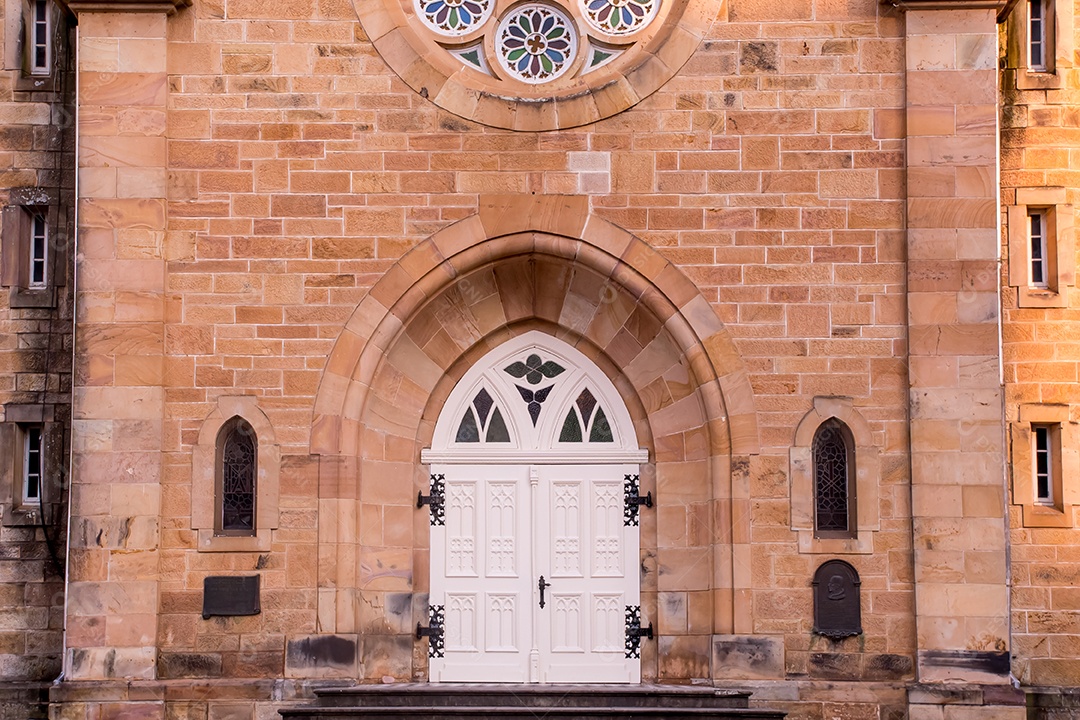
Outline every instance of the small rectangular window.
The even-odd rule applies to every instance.
[[[1022,507],[1020,521],[1024,527],[1074,527],[1075,521],[1074,506],[1078,504],[1074,498],[1077,466],[1072,451],[1080,442],[1076,424],[1069,421],[1074,407],[1067,403],[1019,404],[1016,422],[1011,424],[1012,503]]]
[[[1043,288],[1048,288],[1048,240],[1046,211],[1039,209],[1028,209],[1030,273],[1029,283],[1032,287]]]
[[[41,501],[41,490],[44,467],[43,456],[43,429],[41,425],[27,425],[22,428],[23,443],[22,466],[22,486],[21,505],[39,505]]]
[[[1056,443],[1057,435],[1055,426],[1047,424],[1032,425],[1032,451],[1035,504],[1052,506],[1056,504],[1057,467],[1058,463]]]
[[[41,214],[34,214],[30,223],[29,254],[29,280],[28,287],[33,288],[42,288],[47,286],[48,282],[47,272],[48,254],[48,225],[45,216]]]
[[[1033,71],[1044,72],[1048,69],[1047,60],[1047,16],[1045,0],[1028,0],[1028,68]]]
[[[1015,189],[1016,204],[1007,207],[1008,243],[1008,284],[1016,290],[1018,307],[1068,307],[1069,288],[1075,287],[1075,256],[1073,240],[1074,208],[1067,202],[1066,189],[1062,187],[1019,187]]]
[[[50,73],[51,46],[50,41],[50,13],[49,0],[31,0],[30,72],[34,75],[46,75]]]
[[[0,287],[11,288],[9,307],[29,308],[55,307],[56,298],[55,287],[65,281],[65,260],[66,252],[62,231],[58,236],[57,225],[58,212],[55,207],[42,204],[14,204],[3,208],[0,230]]]

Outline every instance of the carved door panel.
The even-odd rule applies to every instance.
[[[443,645],[430,659],[431,680],[446,682],[630,683],[640,681],[640,661],[626,656],[625,631],[628,608],[639,605],[638,528],[624,518],[624,476],[636,472],[636,466],[433,466],[433,473],[443,478],[442,522],[431,527],[431,605],[442,615]]]
[[[432,681],[525,683],[527,679],[532,595],[528,538],[530,534],[527,466],[458,466],[444,468],[443,524],[431,527],[431,605],[442,609],[444,630],[442,656],[429,659]]]
[[[542,518],[548,536],[538,539],[539,570],[547,583],[545,608],[537,608],[540,667],[540,683],[627,683],[640,681],[640,661],[626,656],[626,626],[627,606],[639,606],[638,526],[624,524],[624,475],[638,472],[633,466],[553,466],[540,466],[538,515]]]

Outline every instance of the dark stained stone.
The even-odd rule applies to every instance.
[[[173,678],[195,678],[218,677],[222,676],[222,660],[220,655],[215,653],[173,653],[163,652],[159,654],[157,665],[159,677],[164,679]]]
[[[336,635],[321,635],[298,638],[288,641],[286,649],[286,665],[290,668],[309,668],[335,666],[340,667],[350,667],[355,664],[357,652],[356,640]]]
[[[909,656],[893,654],[868,655],[865,659],[865,667],[862,679],[871,680],[899,680],[912,675],[913,671],[913,660]]]
[[[818,679],[849,680],[857,679],[859,674],[859,665],[860,655],[845,653],[811,653],[809,660],[809,674],[811,678]]]

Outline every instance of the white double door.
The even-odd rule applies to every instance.
[[[430,658],[430,680],[440,682],[639,683],[640,660],[626,657],[626,619],[628,607],[639,606],[639,528],[625,520],[624,478],[638,473],[636,465],[433,465],[432,474],[445,478],[444,524],[431,526],[431,606],[442,609],[444,620],[443,656]]]

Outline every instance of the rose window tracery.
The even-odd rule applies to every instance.
[[[494,0],[414,0],[414,10],[425,26],[443,39],[440,44],[448,54],[459,59],[465,66],[500,79],[508,79],[536,85],[553,81],[575,70],[580,75],[596,70],[620,55],[627,49],[627,40],[650,24],[656,16],[662,0],[579,0],[562,5],[548,0],[514,5],[493,20]],[[578,67],[575,61],[587,45],[586,61]],[[490,44],[483,37],[476,41],[475,32],[493,36]],[[460,45],[453,42],[467,36],[469,41]]]
[[[534,86],[553,81],[574,71],[580,75],[596,70],[622,54],[628,47],[623,36],[632,36],[650,24],[656,16],[662,0],[579,0],[576,5],[563,6],[552,2],[531,2],[512,6],[496,20],[492,20],[494,0],[414,0],[414,10],[427,28],[442,37],[440,46],[467,67],[498,79],[515,80]],[[579,64],[575,62],[579,55],[585,55],[585,61]],[[478,32],[485,36],[478,39],[473,36]],[[485,41],[488,34],[493,35],[490,43]],[[454,42],[467,37],[467,41],[459,44]]]
[[[511,75],[527,83],[540,83],[557,78],[568,70],[577,53],[577,38],[570,19],[556,8],[544,4],[535,3],[519,6],[504,16],[499,25],[496,37],[496,45],[501,64]]]
[[[494,0],[417,0],[414,7],[424,24],[435,32],[451,37],[459,37],[468,33],[488,20],[494,7]]]
[[[591,27],[598,31],[614,35],[627,35],[638,31],[653,19],[659,6],[659,0],[583,0],[584,16]]]

